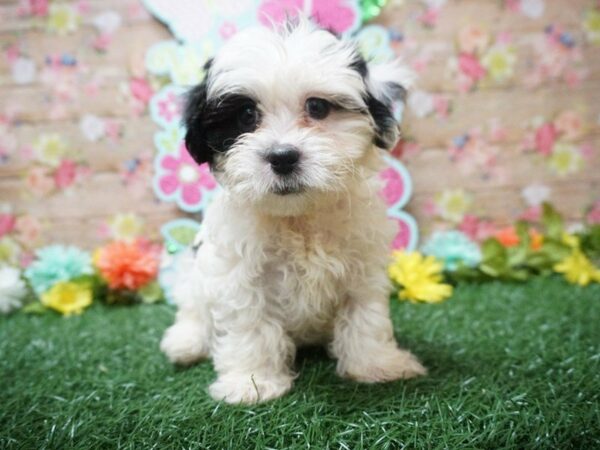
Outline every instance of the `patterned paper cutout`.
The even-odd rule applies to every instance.
[[[156,194],[162,201],[174,201],[183,210],[187,212],[200,212],[206,208],[217,189],[217,184],[206,163],[198,166],[189,154],[183,142],[181,142],[177,153],[159,153],[155,160],[154,168],[153,187]]]

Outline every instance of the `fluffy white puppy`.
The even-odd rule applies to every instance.
[[[389,314],[389,283],[386,270],[394,227],[386,216],[386,208],[379,194],[378,172],[382,164],[381,151],[392,147],[398,138],[398,127],[392,112],[392,102],[401,99],[411,79],[410,72],[395,63],[378,66],[367,65],[351,42],[342,40],[302,19],[296,24],[277,31],[264,28],[250,29],[235,35],[207,65],[205,81],[189,93],[184,115],[187,148],[198,163],[208,162],[222,189],[207,210],[197,241],[197,253],[184,274],[180,273],[174,292],[178,308],[175,324],[166,331],[160,347],[173,363],[186,364],[211,356],[219,378],[208,389],[213,398],[233,403],[253,403],[279,397],[291,388],[294,377],[292,366],[297,345],[326,344],[331,355],[337,359],[337,374],[364,382],[379,382],[417,376],[426,372],[415,356],[397,347]]]

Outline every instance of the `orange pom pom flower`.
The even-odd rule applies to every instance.
[[[140,241],[129,242],[117,241],[98,249],[94,257],[94,262],[99,272],[106,281],[111,289],[120,289],[137,290],[150,282],[156,278],[159,266],[159,253],[151,246],[146,245]]]

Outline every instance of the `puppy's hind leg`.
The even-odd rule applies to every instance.
[[[183,365],[192,364],[208,356],[209,352],[212,324],[207,302],[200,293],[200,287],[190,272],[182,273],[176,275],[173,292],[173,296],[178,308],[174,324],[166,330],[160,344],[160,348],[172,363]],[[187,269],[193,265],[193,260],[188,264],[180,264]]]

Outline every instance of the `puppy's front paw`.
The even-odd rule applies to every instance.
[[[198,361],[208,355],[208,343],[206,342],[200,325],[195,322],[189,321],[187,322],[180,322],[176,323],[167,329],[164,334],[160,344],[160,349],[168,358],[172,363],[184,365],[188,365]]]
[[[213,399],[218,401],[223,400],[228,403],[233,404],[253,404],[263,402],[277,398],[289,391],[292,385],[292,377],[288,375],[266,376],[262,375],[242,374],[229,374],[220,376],[209,388],[209,392]]]
[[[407,379],[425,375],[427,371],[412,353],[396,348],[387,348],[375,354],[371,355],[364,355],[364,360],[360,361],[347,361],[343,364],[338,364],[338,375],[350,378],[360,382],[369,383],[385,382],[400,379]]]

